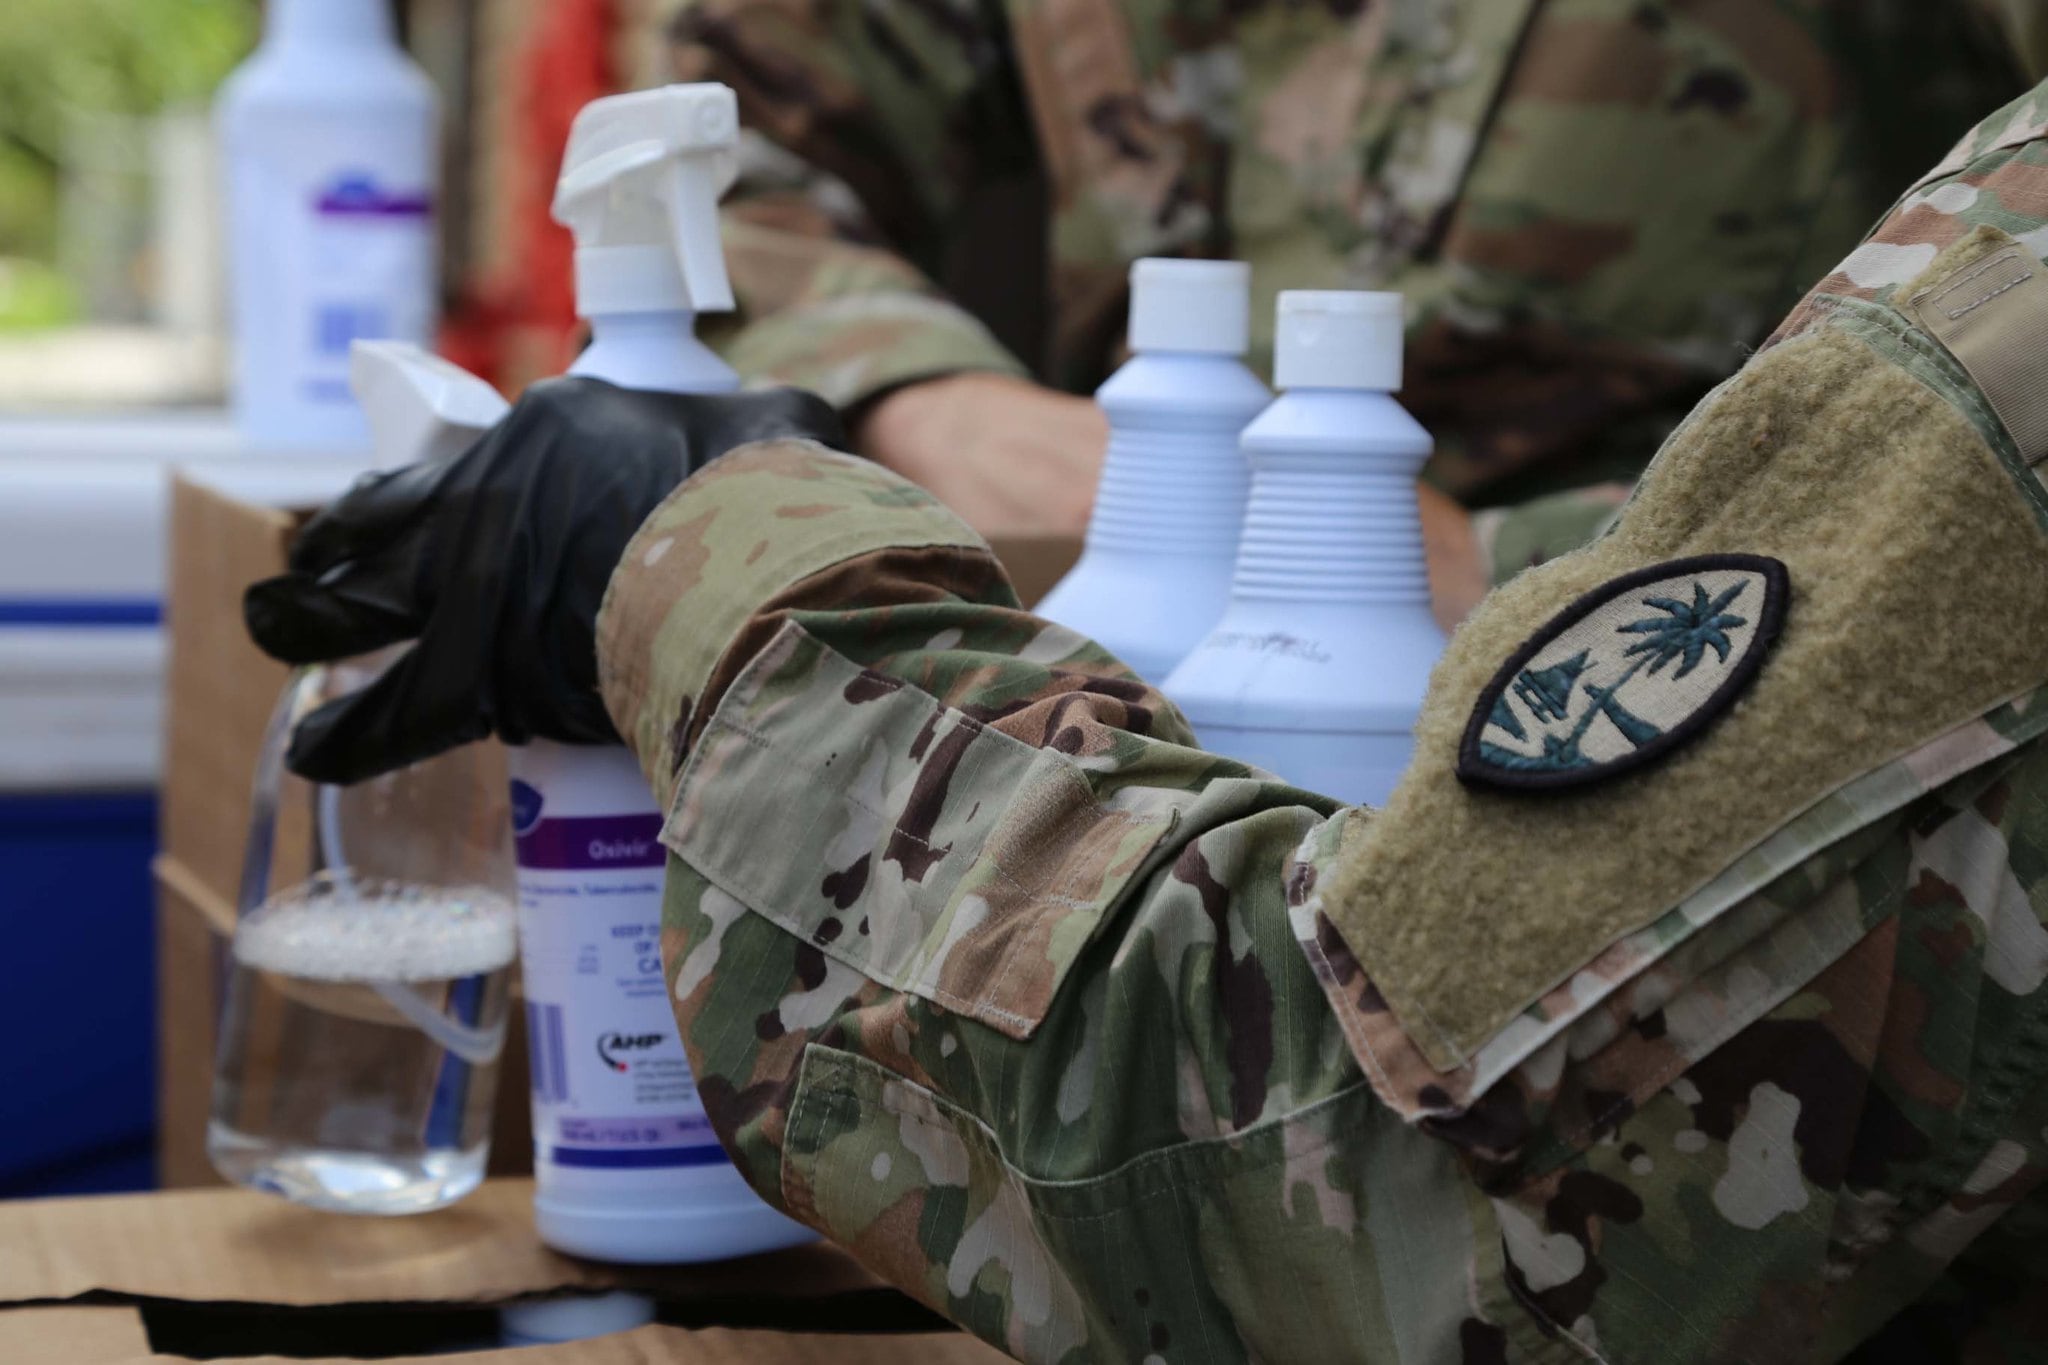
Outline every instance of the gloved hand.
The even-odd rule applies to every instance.
[[[624,389],[597,380],[571,377],[532,386],[497,426],[456,459],[368,477],[310,523],[292,548],[289,573],[251,585],[244,601],[246,628],[263,651],[291,664],[333,660],[414,638],[418,643],[365,690],[317,709],[300,722],[289,745],[288,766],[310,780],[347,783],[407,765],[493,733],[514,744],[537,737],[573,743],[617,742],[597,688],[594,622],[612,570],[640,523],[689,473],[735,446],[762,439],[806,437],[844,448],[835,411],[815,396],[793,389],[714,396],[683,396]]]

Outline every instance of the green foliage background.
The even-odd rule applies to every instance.
[[[179,103],[205,100],[252,46],[260,24],[257,0],[0,0],[0,325],[57,321],[67,306],[62,282],[51,267],[56,255],[58,184],[67,118],[74,109],[142,116]]]

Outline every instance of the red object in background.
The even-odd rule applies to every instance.
[[[555,184],[573,120],[584,105],[621,88],[613,54],[620,19],[614,0],[550,0],[541,6],[510,75],[517,85],[509,105],[514,126],[509,141],[516,155],[515,183],[505,202],[512,266],[501,276],[466,292],[443,327],[441,349],[450,359],[512,392],[538,376],[559,371],[573,358],[580,336],[573,286],[573,239],[550,215]]]

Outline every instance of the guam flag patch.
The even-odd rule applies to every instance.
[[[1469,785],[1518,790],[1564,788],[1604,780],[1659,760],[1710,728],[1752,682],[1781,630],[1790,581],[1783,562],[1756,555],[1722,554],[1666,561],[1611,580],[1576,600],[1524,643],[1484,688],[1462,736],[1456,776]]]

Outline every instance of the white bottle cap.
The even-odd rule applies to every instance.
[[[730,87],[715,83],[676,85],[598,99],[585,106],[574,120],[553,204],[553,218],[573,231],[577,244],[575,263],[578,313],[585,317],[624,312],[725,311],[735,307],[718,234],[717,201],[736,177],[737,99]]]
[[[500,420],[510,406],[501,394],[484,380],[408,342],[355,340],[351,345],[349,384],[370,426],[374,464],[381,469],[454,457]]]
[[[1277,389],[1330,388],[1395,392],[1401,387],[1404,336],[1402,296],[1397,293],[1345,291],[1283,291],[1278,298],[1274,379]]]
[[[1240,356],[1248,349],[1250,267],[1242,262],[1143,257],[1131,266],[1128,342],[1133,352],[1175,352]]]

